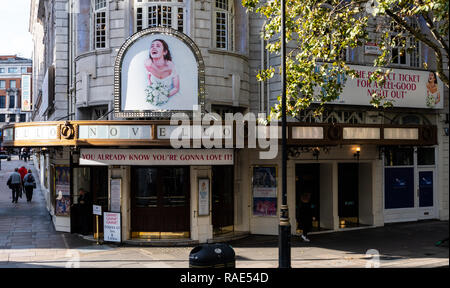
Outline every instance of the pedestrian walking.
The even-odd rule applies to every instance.
[[[34,176],[32,175],[32,171],[30,168],[24,178],[23,183],[25,190],[27,201],[27,202],[31,202],[32,200],[33,193],[33,189],[36,188],[36,182]]]
[[[28,172],[27,168],[25,166],[21,166],[18,170],[19,175],[20,173],[22,184],[23,184],[23,182],[25,176]],[[22,186],[22,192],[25,193],[25,190],[23,185]]]
[[[23,156],[24,163],[25,162],[29,161],[29,152],[27,148],[25,148]]]
[[[310,241],[307,237],[308,233],[312,230],[312,209],[310,201],[311,201],[311,193],[307,192],[309,193],[305,193],[301,194],[299,207],[297,207],[296,215],[297,219],[297,221],[299,224],[299,228],[302,229],[302,233],[301,237],[304,242],[310,242]]]
[[[22,183],[21,176],[18,171],[20,169],[16,168],[15,167],[15,171],[11,173],[7,181],[8,188],[9,187],[12,191],[12,203],[17,203],[19,196],[21,199],[22,195]]]

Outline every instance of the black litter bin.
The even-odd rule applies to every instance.
[[[233,249],[230,245],[222,243],[216,243],[214,244],[206,244],[199,246],[195,247],[190,253],[189,258],[189,268],[235,268],[235,253]]]

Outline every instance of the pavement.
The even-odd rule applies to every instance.
[[[37,171],[31,161],[27,163],[18,160],[16,156],[10,161],[2,160],[0,174],[0,268],[189,268],[189,253],[194,246],[174,247],[147,247],[127,245],[98,245],[75,234],[56,232],[44,202],[44,198],[39,188],[35,189],[32,203],[27,203],[24,195],[17,204],[11,203],[11,191],[6,185],[7,178],[14,169],[23,165],[33,170],[33,174],[37,176]],[[291,237],[291,264],[293,268],[353,268],[378,267],[382,268],[433,267],[449,267],[449,254],[448,241],[439,246],[435,243],[449,236],[448,221],[431,220],[418,222],[390,224],[383,227],[310,235],[311,243],[302,242],[300,238],[295,236]],[[236,254],[236,268],[278,268],[278,236],[251,235],[246,238],[230,242]]]

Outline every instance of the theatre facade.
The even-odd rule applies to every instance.
[[[31,6],[36,50],[36,74],[33,114],[35,122],[10,124],[3,128],[3,147],[33,147],[35,164],[40,174],[41,188],[57,231],[80,233],[83,225],[88,225],[89,234],[97,236],[95,215],[79,208],[78,199],[80,187],[92,194],[92,204],[102,206],[102,212],[120,213],[121,241],[200,243],[228,240],[252,234],[277,235],[281,202],[281,130],[276,121],[266,127],[263,121],[254,121],[259,113],[267,113],[276,102],[280,91],[279,79],[261,82],[256,80],[257,71],[279,63],[279,58],[270,56],[259,34],[264,20],[243,8],[240,2],[231,0],[201,1],[80,0],[78,10],[68,14],[58,0],[40,0]],[[288,153],[288,206],[292,234],[298,234],[296,214],[303,193],[311,193],[314,231],[336,231],[362,227],[376,227],[392,222],[432,219],[448,220],[448,139],[448,90],[437,80],[439,96],[427,97],[427,83],[430,72],[422,68],[394,67],[381,95],[395,101],[392,109],[375,109],[370,104],[370,95],[377,91],[368,81],[374,57],[361,48],[348,54],[353,69],[361,76],[357,79],[349,79],[339,99],[327,105],[324,114],[317,118],[311,111],[301,111],[296,119],[289,119],[287,135]],[[38,38],[40,28],[59,31],[54,40],[51,33]],[[225,113],[230,113],[234,121],[226,122]],[[82,222],[87,212],[88,224]],[[55,53],[45,50],[53,47]]]
[[[222,148],[174,149],[163,132],[171,128],[169,121],[81,121],[20,123],[4,128],[4,146],[34,147],[43,167],[48,160],[50,170],[41,169],[41,177],[50,187],[49,207],[53,214],[55,226],[58,231],[77,233],[81,231],[76,203],[79,189],[83,188],[93,194],[93,204],[102,206],[102,210],[121,213],[121,233],[123,241],[138,239],[145,241],[173,238],[192,241],[207,242],[224,236],[239,237],[250,233],[276,235],[280,205],[281,152],[277,134],[277,156],[273,159],[261,159],[262,148],[242,148]],[[437,181],[439,174],[436,168],[436,127],[419,125],[403,128],[396,125],[344,125],[291,123],[288,127],[289,160],[288,165],[288,201],[293,234],[298,233],[296,224],[296,205],[303,191],[312,192],[315,230],[335,230],[364,226],[381,226],[399,214],[411,220],[439,218]],[[95,233],[94,217],[92,217],[91,233]],[[414,187],[413,194],[414,200],[408,197]],[[267,134],[257,134],[261,138],[266,138]]]

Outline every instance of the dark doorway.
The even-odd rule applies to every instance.
[[[79,197],[79,191],[73,191],[73,200],[74,205],[71,208],[71,233],[79,233],[87,235],[93,235],[97,238],[96,229],[96,217],[92,214],[93,208],[93,204],[102,206],[102,211],[107,211],[108,207],[108,166],[98,166],[96,167],[79,167],[73,168],[74,180],[78,182],[76,186],[85,190],[87,196],[85,204],[83,205],[78,201]],[[99,216],[99,234],[102,235],[103,231],[103,224],[102,216]],[[80,186],[81,182],[85,184]]]
[[[102,207],[102,212],[108,211],[108,166],[99,166],[97,167],[91,167],[91,181],[90,190],[92,197],[93,204],[98,205]],[[94,237],[97,237],[96,229],[98,224],[98,230],[100,239],[103,235],[103,216],[98,216],[98,223],[97,223],[95,214],[92,218],[92,226],[94,229]]]
[[[189,237],[190,225],[190,202],[189,167],[132,167],[131,172],[131,228],[133,237],[150,238],[170,238]]]
[[[312,216],[313,218],[312,223],[312,227],[313,231],[320,230],[320,209],[319,205],[320,201],[320,164],[315,163],[313,164],[296,164],[296,207],[300,207],[300,201],[302,194],[307,193],[311,193],[310,204],[311,202]]]
[[[220,234],[233,231],[234,227],[234,166],[212,166],[212,219],[214,234]]]
[[[338,213],[340,221],[340,228],[344,228],[349,227],[358,226],[359,222],[359,196],[358,198],[359,190],[359,167],[358,163],[338,163]]]

